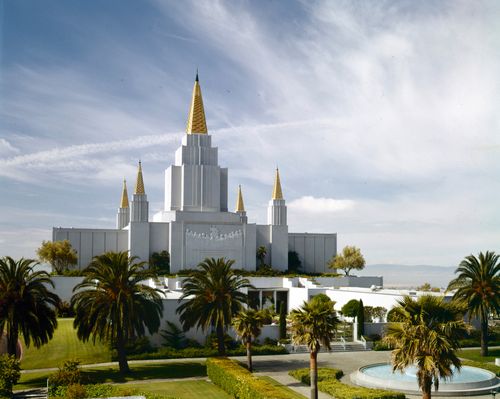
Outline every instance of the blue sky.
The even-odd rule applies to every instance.
[[[388,2],[314,1],[98,1],[3,0],[1,4],[0,133],[0,255],[30,256],[43,239],[51,239],[51,226],[113,227],[123,176],[132,188],[138,159],[142,159],[151,213],[160,209],[163,202],[163,176],[184,133],[194,75],[199,67],[209,131],[219,149],[220,164],[229,168],[230,204],[234,204],[237,186],[241,183],[250,222],[264,223],[276,164],[280,168],[284,194],[288,205],[290,231],[339,232],[339,247],[350,244],[360,246],[369,263],[456,265],[465,255],[483,250],[499,250],[500,94],[500,3],[495,1]]]

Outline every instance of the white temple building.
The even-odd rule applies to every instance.
[[[175,162],[165,170],[165,192],[163,209],[150,218],[149,209],[141,163],[139,163],[135,189],[130,202],[124,180],[120,207],[116,219],[116,229],[53,228],[53,241],[68,239],[78,254],[78,268],[84,269],[94,257],[108,251],[118,251],[129,250],[131,255],[147,261],[152,253],[167,250],[170,254],[170,272],[193,268],[206,257],[222,257],[235,260],[234,268],[256,270],[256,249],[265,245],[267,252],[265,262],[277,270],[288,270],[288,251],[296,251],[302,264],[302,270],[308,272],[322,272],[329,271],[327,263],[336,253],[336,234],[290,233],[287,221],[287,209],[278,169],[275,173],[274,185],[268,207],[267,225],[251,224],[245,211],[241,186],[237,188],[237,202],[234,212],[228,211],[228,169],[219,165],[218,148],[212,145],[212,136],[208,134],[200,85],[196,75],[186,132],[181,145],[175,153]]]

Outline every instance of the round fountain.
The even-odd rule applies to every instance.
[[[409,367],[403,373],[396,371],[392,372],[392,365],[385,363],[379,363],[362,367],[350,376],[352,382],[358,385],[373,388],[379,388],[400,391],[406,393],[416,393],[420,392],[417,381],[416,375],[417,371],[416,367]],[[438,392],[433,391],[432,396],[467,396],[488,394],[499,389],[500,389],[500,379],[492,372],[479,368],[467,366],[462,366],[460,371],[455,371],[451,379],[440,380]]]

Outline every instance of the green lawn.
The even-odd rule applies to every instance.
[[[111,354],[109,346],[98,342],[94,345],[92,341],[84,343],[77,338],[76,332],[73,328],[73,319],[58,319],[58,326],[51,341],[47,344],[38,349],[31,346],[25,350],[21,366],[24,369],[49,368],[59,366],[64,360],[71,359],[76,359],[80,360],[81,364],[88,364],[106,362],[111,361]]]
[[[486,357],[482,357],[480,354],[480,349],[474,349],[462,350],[458,353],[459,357],[479,362],[494,362],[496,358],[500,357],[500,348],[495,348],[497,349],[489,349],[489,355]]]
[[[139,384],[132,383],[123,385],[124,388],[137,390],[138,392],[165,395],[171,396],[176,398],[185,399],[201,398],[206,399],[230,399],[231,397],[221,389],[208,381],[194,380],[188,381],[160,382],[155,383]]]
[[[130,381],[156,379],[179,378],[206,376],[206,367],[204,363],[196,362],[181,362],[177,363],[161,363],[134,365],[130,365],[131,373],[125,376],[121,375],[118,370],[118,366],[108,367],[84,368],[82,371],[83,380],[92,383],[118,383]],[[27,389],[46,386],[47,377],[53,373],[47,372],[36,372],[32,373],[23,373],[19,382],[14,389],[16,390]]]

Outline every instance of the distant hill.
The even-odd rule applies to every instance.
[[[414,288],[427,282],[434,286],[442,288],[446,288],[449,281],[455,277],[456,267],[447,267],[424,265],[405,265],[383,264],[375,264],[373,265],[367,265],[364,270],[352,273],[361,276],[383,276],[384,280],[384,287],[389,288]]]

